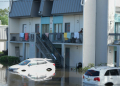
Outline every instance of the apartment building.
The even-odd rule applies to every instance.
[[[76,66],[80,61],[83,65],[83,67],[87,66],[90,63],[97,65],[101,63],[106,63],[110,64],[110,58],[112,58],[109,52],[109,45],[108,47],[109,41],[109,35],[110,31],[114,30],[114,23],[113,25],[114,19],[115,9],[114,0],[29,0],[25,1],[21,0],[17,0],[10,3],[9,24],[9,50],[8,55],[11,56],[17,56],[22,60],[29,58],[50,58],[56,61],[56,65],[62,66],[65,67],[76,67]]]
[[[7,39],[8,25],[0,25],[0,52],[4,51],[2,50],[7,50],[8,46]]]

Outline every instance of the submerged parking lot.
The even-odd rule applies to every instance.
[[[0,86],[93,86],[95,85],[83,84],[82,83],[82,73],[78,72],[77,70],[65,69],[56,69],[55,74],[52,75],[54,76],[48,77],[46,80],[46,76],[43,76],[44,74],[38,77],[34,77],[30,78],[26,77],[29,75],[24,76],[26,75],[15,74],[8,71],[6,67],[2,67],[4,68],[0,68]],[[116,86],[120,86],[120,85],[113,85]]]
[[[75,70],[73,70],[65,69],[67,70],[63,69],[56,69],[55,74],[47,80],[46,81],[42,75],[40,76],[42,77],[40,81],[35,81],[35,79],[38,79],[34,77],[34,79],[31,79],[26,76],[22,75],[15,74],[8,71],[6,67],[2,68],[0,68],[0,86],[82,86],[82,74],[81,74]]]

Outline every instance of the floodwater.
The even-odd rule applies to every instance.
[[[34,79],[32,78],[33,79],[26,77],[28,76],[15,74],[8,71],[7,68],[3,67],[4,68],[0,68],[0,86],[94,86],[94,85],[85,84],[83,85],[82,80],[82,73],[79,72],[75,70],[67,69],[56,69],[54,74],[48,78],[45,79],[45,77],[40,78],[40,81],[37,76],[37,78],[34,77]],[[120,86],[120,85],[114,85],[116,86]]]

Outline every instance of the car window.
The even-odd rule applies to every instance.
[[[113,76],[119,75],[118,70],[116,69],[112,69],[114,70],[108,70],[110,71],[110,75]]]
[[[120,76],[120,69],[118,69],[119,74]]]
[[[49,62],[53,63],[53,60],[46,60]]]
[[[21,65],[27,65],[30,61],[31,60],[27,60],[23,61],[20,63],[18,64]]]
[[[42,61],[39,62],[37,62],[38,65],[45,64],[48,62]]]
[[[29,64],[32,66],[37,65],[37,62],[33,62]]]
[[[85,75],[92,76],[99,76],[99,71],[91,70],[87,70],[85,74]]]
[[[108,69],[105,74],[105,76],[109,76],[110,74]]]

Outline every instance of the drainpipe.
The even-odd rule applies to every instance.
[[[85,5],[85,0],[81,0],[81,4],[83,6],[83,23],[84,23],[84,5]],[[83,68],[83,45],[82,45],[82,68]],[[84,32],[84,24],[83,24],[83,32]],[[83,33],[84,36],[84,33]],[[83,42],[85,42],[83,41]],[[84,39],[84,38],[83,38]],[[84,44],[84,43],[83,44]]]

